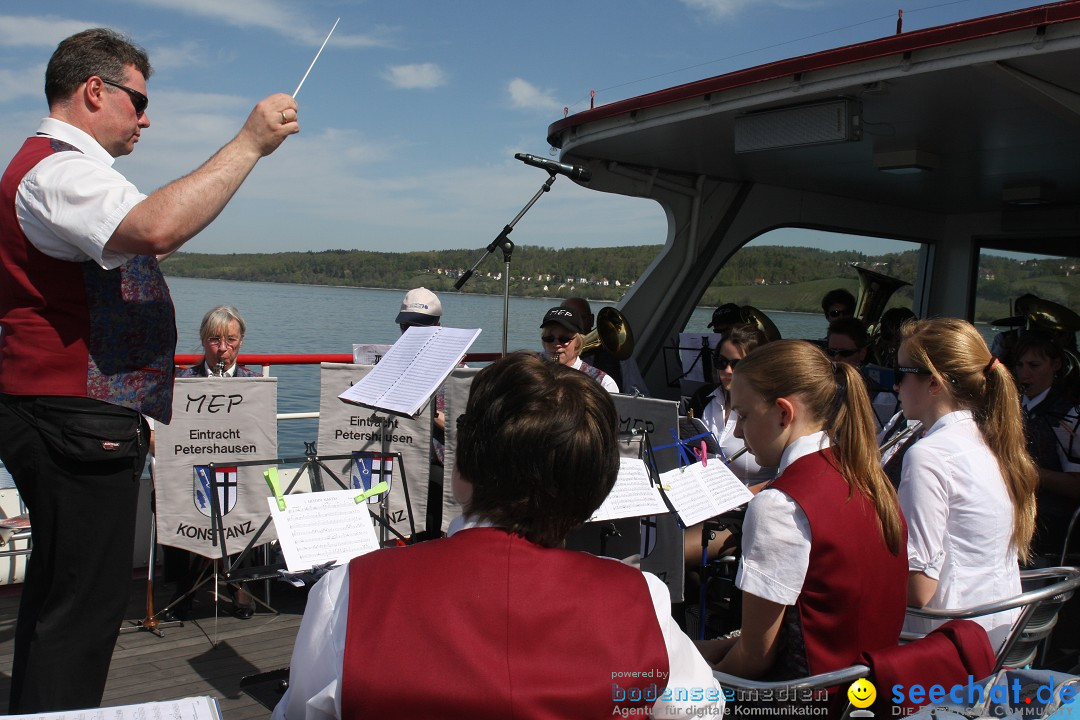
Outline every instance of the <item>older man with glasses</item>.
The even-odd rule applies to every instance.
[[[129,599],[138,485],[149,442],[144,415],[167,423],[171,417],[175,318],[170,296],[156,259],[175,251],[218,216],[257,162],[298,131],[296,102],[286,94],[274,94],[256,105],[238,134],[198,169],[146,196],[112,167],[114,159],[131,153],[149,123],[146,83],[152,72],[146,52],[109,29],[89,29],[61,41],[48,63],[44,82],[49,115],[15,155],[0,182],[0,453],[33,517],[33,542],[16,630],[10,701],[11,713],[32,713],[90,707],[100,704],[115,641]]]

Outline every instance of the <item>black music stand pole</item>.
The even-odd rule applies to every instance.
[[[485,253],[481,255],[470,269],[464,273],[454,285],[455,290],[460,290],[471,277],[476,269],[486,256],[493,253],[498,248],[502,248],[505,266],[504,277],[502,342],[501,353],[505,358],[507,352],[508,315],[509,305],[509,288],[511,257],[514,245],[508,236],[516,224],[544,193],[549,191],[556,178],[556,173],[549,170],[549,177],[524,207],[510,223],[506,225],[500,233],[487,247]]]

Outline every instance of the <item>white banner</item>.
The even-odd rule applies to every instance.
[[[221,557],[221,547],[214,544],[211,532],[211,471],[207,466],[213,462],[227,550],[231,555],[244,549],[269,515],[265,498],[271,494],[262,473],[277,457],[276,378],[199,378],[176,378],[174,391],[172,423],[156,425],[154,475],[158,542],[212,558]],[[231,462],[269,459],[266,465],[235,467]],[[271,524],[260,536],[260,543],[275,540],[274,528]]]
[[[348,454],[363,451],[387,454],[400,453],[402,457],[416,531],[422,531],[425,525],[431,456],[432,452],[430,404],[418,417],[411,418],[377,412],[371,409],[343,402],[338,396],[370,371],[372,367],[348,364],[323,363],[321,372],[318,447],[320,456]],[[383,462],[362,458],[359,464],[351,459],[327,462],[328,466],[346,483],[362,488],[365,476],[380,475],[374,482],[389,481],[388,519],[395,530],[407,537],[412,533],[407,512],[400,468],[394,463],[392,474],[382,472]],[[324,478],[325,490],[341,489],[329,478]],[[368,507],[374,513],[378,513],[379,505],[373,504]]]
[[[462,513],[462,506],[454,500],[452,493],[451,478],[456,458],[457,427],[455,422],[459,416],[465,413],[472,382],[480,368],[456,368],[444,384],[445,394],[445,443],[442,529],[444,533],[450,522]]]

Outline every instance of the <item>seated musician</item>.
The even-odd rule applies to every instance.
[[[926,433],[905,455],[898,494],[909,527],[908,556],[910,570],[908,592],[909,605],[937,609],[962,608],[1001,600],[1021,593],[1018,560],[1028,560],[1035,519],[1035,492],[1039,475],[1025,447],[1019,397],[1011,374],[990,351],[978,330],[969,322],[954,318],[933,318],[904,324],[898,357],[897,388],[906,417],[922,423]],[[994,648],[1004,640],[1020,611],[1014,610],[974,618],[987,632]],[[928,632],[941,622],[910,617],[905,628],[914,632]]]
[[[853,317],[857,306],[856,298],[850,292],[843,288],[836,288],[826,293],[821,302],[821,306],[827,322],[831,323],[842,318]]]
[[[730,386],[735,368],[746,355],[768,341],[760,329],[748,324],[736,324],[729,328],[726,335],[713,353],[712,364],[714,384],[705,385],[690,398],[688,412],[701,420],[705,427],[715,438],[720,449],[720,458],[737,477],[749,486],[761,485],[776,476],[776,467],[761,467],[752,453],[744,452],[745,444],[734,432],[736,420],[730,409]],[[688,566],[698,565],[702,560],[702,523],[685,529],[685,558]],[[729,531],[715,532],[709,543],[708,557],[714,558],[726,547],[732,544]]]
[[[260,375],[236,362],[246,331],[246,324],[240,312],[233,306],[221,305],[211,309],[203,317],[200,326],[200,341],[203,351],[203,358],[197,365],[179,369],[176,376],[181,378],[206,377],[256,377]],[[206,562],[200,555],[166,546],[164,557],[166,578],[176,578],[176,589],[171,602],[171,614],[180,619],[186,619],[191,615],[193,606],[193,589],[203,575]],[[228,589],[233,602],[231,613],[239,619],[251,619],[255,613],[255,604],[250,594],[240,585],[229,584]],[[251,567],[255,563],[250,554],[241,567]],[[165,619],[173,619],[167,614]]]
[[[194,366],[182,369],[177,372],[177,377],[256,377],[260,374],[235,363],[246,333],[246,322],[235,307],[223,305],[213,308],[204,315],[200,325],[200,340],[204,353],[202,361]]]
[[[577,311],[570,307],[559,306],[548,310],[542,321],[540,335],[546,359],[581,371],[602,385],[604,389],[611,393],[619,393],[620,389],[615,380],[605,372],[584,362],[579,356],[584,343],[584,325]]]
[[[904,617],[908,567],[905,551],[906,531],[895,492],[882,471],[874,440],[872,409],[860,374],[850,365],[831,362],[816,346],[804,341],[780,340],[757,348],[738,364],[731,385],[732,409],[737,418],[735,434],[743,438],[761,465],[779,466],[779,477],[750,501],[743,526],[742,555],[736,583],[744,591],[741,636],[700,642],[699,646],[716,669],[743,677],[793,678],[835,670],[852,664],[862,652],[896,645]]]
[[[1060,555],[1069,521],[1080,499],[1080,442],[1076,438],[1079,410],[1059,380],[1065,360],[1062,350],[1049,334],[1032,329],[1024,334],[1015,347],[1015,376],[1022,392],[1021,403],[1026,419],[1024,427],[1028,450],[1038,467],[1039,487],[1037,498],[1036,531],[1032,546],[1036,555]]]
[[[657,578],[616,561],[560,548],[568,532],[591,516],[613,486],[619,468],[617,414],[609,395],[587,375],[528,353],[515,353],[481,370],[474,379],[465,414],[459,418],[454,488],[467,513],[464,528],[447,538],[372,552],[332,571],[312,588],[292,658],[290,687],[273,714],[277,720],[350,717],[607,718],[624,710],[660,718],[722,713],[722,693],[703,658],[671,618],[668,588]]]

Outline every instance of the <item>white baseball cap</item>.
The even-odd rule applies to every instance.
[[[410,290],[404,297],[398,314],[395,321],[398,325],[420,325],[427,326],[439,324],[442,312],[440,299],[432,292],[425,288],[421,287]]]

